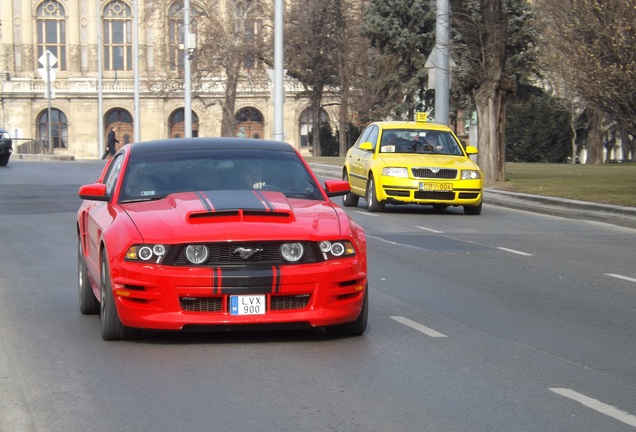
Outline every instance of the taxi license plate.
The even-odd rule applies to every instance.
[[[420,191],[452,191],[453,187],[452,183],[432,183],[420,182],[419,187]]]
[[[230,315],[260,315],[265,314],[265,295],[234,295],[230,297]]]

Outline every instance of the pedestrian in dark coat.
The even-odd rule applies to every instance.
[[[109,133],[108,134],[106,148],[104,153],[102,157],[102,159],[104,159],[109,156],[111,157],[115,155],[116,151],[116,144],[120,142],[119,141],[116,137],[115,133],[116,131],[116,127],[112,127]]]

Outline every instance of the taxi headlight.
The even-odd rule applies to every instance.
[[[386,167],[382,169],[382,174],[385,176],[397,177],[408,178],[408,172],[407,168],[403,167]]]
[[[481,175],[479,171],[477,170],[462,170],[461,180],[469,180],[480,179]]]
[[[188,245],[185,249],[185,256],[188,261],[193,264],[201,264],[207,261],[209,256],[209,252],[208,248],[204,245]]]

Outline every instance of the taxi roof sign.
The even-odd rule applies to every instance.
[[[427,113],[425,112],[416,112],[416,114],[415,118],[416,122],[427,122]]]

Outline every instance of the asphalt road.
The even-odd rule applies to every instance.
[[[370,312],[368,331],[360,338],[328,339],[322,331],[248,333],[146,334],[142,340],[127,342],[102,342],[98,317],[80,315],[77,303],[75,212],[78,206],[77,187],[98,177],[103,161],[35,162],[15,160],[0,171],[0,431],[283,431],[577,431],[634,431],[636,427],[636,272],[632,261],[636,230],[603,223],[567,219],[486,204],[481,216],[465,216],[459,208],[439,213],[423,207],[389,207],[384,214],[369,214],[362,206],[346,211],[366,229],[369,244]]]

